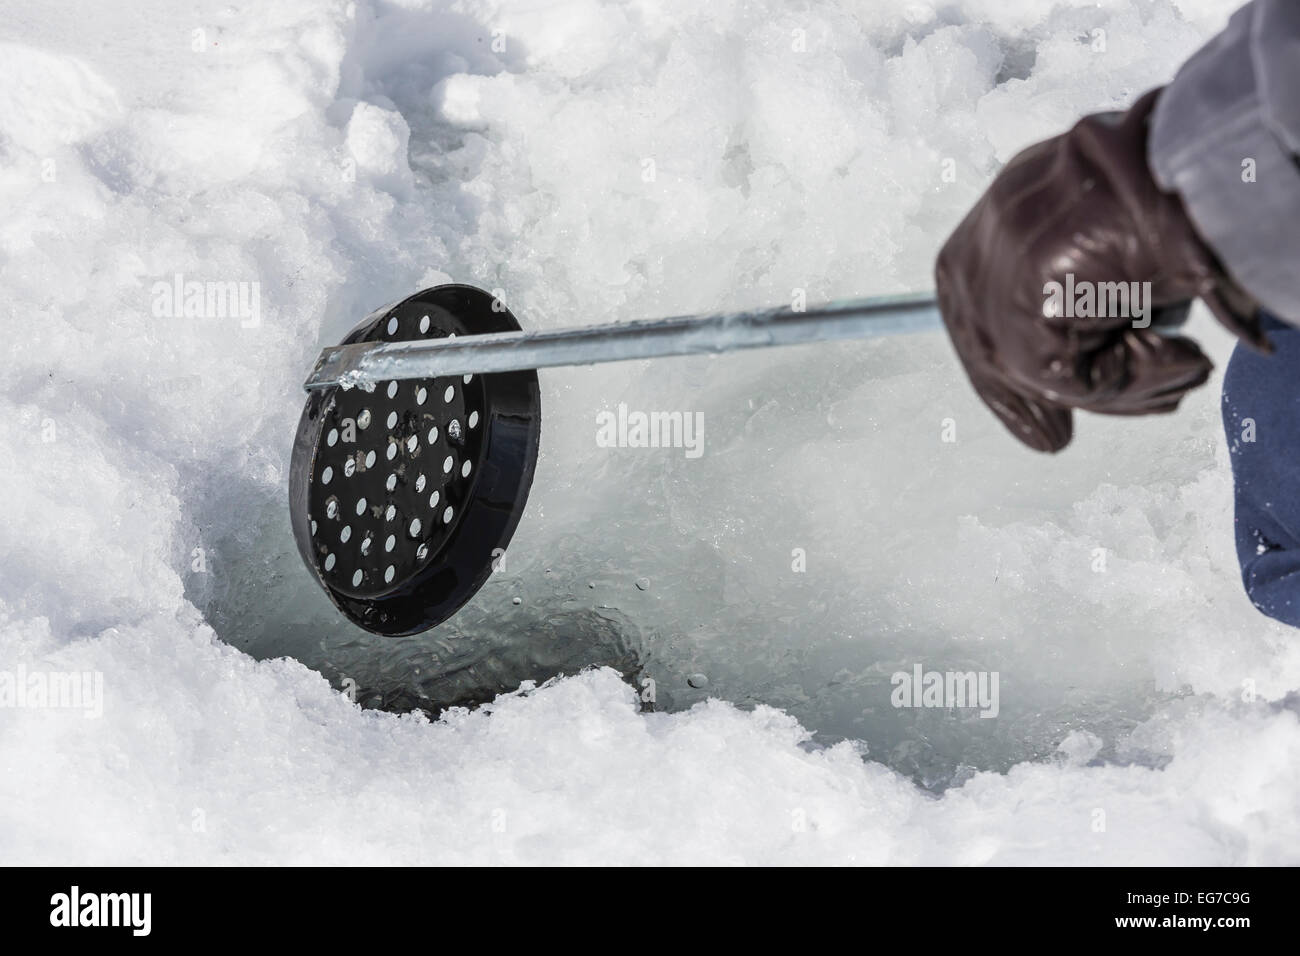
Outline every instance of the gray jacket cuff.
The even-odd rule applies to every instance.
[[[1148,146],[1148,160],[1157,183],[1165,190],[1178,192],[1195,227],[1235,280],[1270,312],[1300,326],[1300,125],[1300,3],[1295,0],[1256,0],[1234,14],[1227,28],[1186,62],[1156,103]]]

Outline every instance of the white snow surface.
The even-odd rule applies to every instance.
[[[587,586],[645,632],[666,689],[701,671],[709,688],[657,713],[641,713],[635,687],[608,667],[586,670],[436,719],[361,708],[305,663],[266,652],[291,631],[318,649],[341,626],[298,564],[283,518],[290,443],[312,357],[379,304],[449,279],[502,290],[528,325],[545,327],[765,304],[927,288],[938,243],[1016,149],[1164,81],[1234,8],[1221,0],[897,0],[617,0],[282,0],[258,3],[1,1],[0,17],[0,273],[5,321],[0,434],[11,456],[0,477],[0,671],[102,673],[103,717],[36,707],[0,709],[0,861],[8,863],[1300,863],[1300,640],[1249,607],[1232,556],[1230,483],[1213,382],[1168,419],[1080,421],[1075,446],[1053,459],[1019,450],[972,395],[941,337],[543,374],[544,455],[509,577],[483,595],[514,632],[573,605],[544,574]],[[873,739],[891,671],[948,660],[1003,673],[1001,734],[937,789],[919,786],[893,741]],[[593,415],[617,404],[705,412],[708,448],[698,461],[597,448]],[[259,321],[155,316],[150,287],[175,276],[260,283]],[[1192,328],[1221,365],[1232,343],[1201,314]],[[364,657],[382,646],[350,631],[338,640]],[[807,551],[808,572],[790,572],[791,549]],[[959,441],[939,441],[947,417]]]

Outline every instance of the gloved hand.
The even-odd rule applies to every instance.
[[[1184,318],[1192,299],[1200,297],[1228,330],[1265,351],[1269,345],[1260,328],[1257,304],[1228,277],[1194,231],[1178,196],[1158,190],[1146,162],[1147,121],[1159,91],[1153,89],[1126,112],[1087,116],[1067,133],[1030,147],[1011,160],[946,242],[936,264],[938,303],[952,342],[977,393],[1018,439],[1037,451],[1060,451],[1072,437],[1071,409],[1127,415],[1174,411],[1183,394],[1206,381],[1213,365],[1190,339],[1157,333],[1156,328]],[[1066,286],[1068,273],[1076,290],[1084,283],[1149,283],[1150,328],[1139,316],[1073,317],[1047,294],[1048,282]]]

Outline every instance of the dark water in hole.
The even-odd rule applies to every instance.
[[[220,554],[235,555],[197,599],[221,637],[258,658],[291,656],[325,675],[338,688],[354,685],[361,705],[401,712],[476,705],[519,686],[596,665],[612,666],[640,689],[653,680],[657,710],[680,710],[714,696],[747,708],[767,704],[790,712],[824,744],[848,738],[866,743],[867,758],[883,762],[931,790],[941,790],[980,770],[1003,770],[1020,761],[1049,757],[1070,731],[1085,730],[1102,738],[1099,760],[1115,756],[1114,743],[1165,699],[1142,670],[1075,653],[1073,634],[1089,634],[1089,622],[1062,612],[1059,632],[1023,635],[1023,622],[1007,621],[1006,640],[968,640],[964,634],[917,623],[916,600],[941,600],[944,592],[897,590],[900,562],[923,567],[939,536],[913,533],[898,502],[920,480],[932,523],[943,522],[952,475],[925,467],[924,454],[885,436],[894,454],[870,465],[897,485],[891,499],[848,482],[847,507],[820,513],[834,489],[803,497],[796,468],[789,483],[781,480],[782,449],[792,429],[807,439],[835,430],[835,413],[775,395],[752,401],[742,374],[729,397],[718,380],[663,382],[664,396],[641,396],[642,408],[675,408],[668,395],[685,389],[707,408],[712,446],[700,461],[688,461],[677,449],[665,454],[596,448],[584,433],[594,430],[592,410],[544,394],[543,452],[530,502],[502,568],[455,618],[429,633],[397,639],[368,635],[339,616],[299,563],[281,501],[266,500],[256,518],[214,545]],[[890,677],[919,663],[927,671],[998,671],[1001,709],[997,719],[980,718],[976,709],[895,708]],[[806,546],[810,572],[792,572],[792,543]],[[973,567],[961,571],[972,580],[996,569]],[[980,626],[997,634],[996,612]]]

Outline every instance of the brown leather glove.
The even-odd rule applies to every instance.
[[[1147,120],[1160,90],[1152,90],[1125,113],[1087,116],[1067,133],[1030,147],[1012,159],[946,242],[935,265],[939,306],[954,346],[977,393],[1019,440],[1039,451],[1060,451],[1072,437],[1071,409],[1126,415],[1173,411],[1184,394],[1206,380],[1213,366],[1192,340],[1157,332],[1184,318],[1192,299],[1200,297],[1228,330],[1261,349],[1270,348],[1259,326],[1257,306],[1226,274],[1194,231],[1178,196],[1158,190],[1146,162]],[[1119,311],[1103,283],[1147,283],[1150,327],[1131,307],[1124,315],[1098,316],[1098,312]],[[1077,294],[1089,284],[1100,291],[1091,308]],[[1048,296],[1050,282],[1077,296]]]

